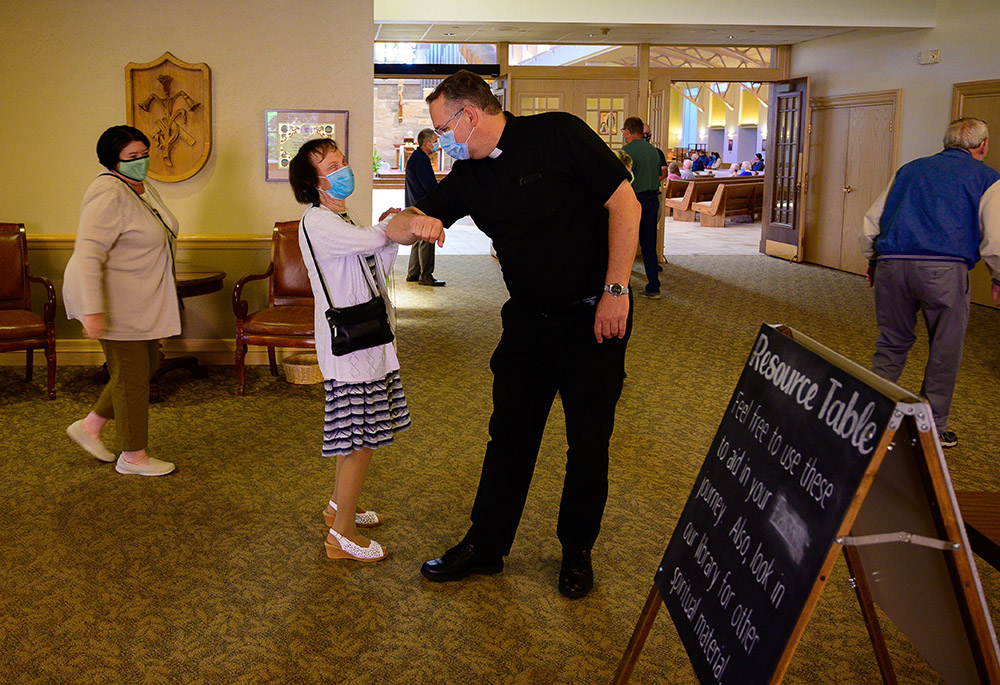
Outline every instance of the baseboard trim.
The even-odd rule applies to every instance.
[[[162,342],[162,353],[169,357],[188,355],[196,356],[202,365],[235,365],[235,339],[167,339]],[[81,339],[56,339],[57,366],[100,366],[104,361],[104,355],[97,341]],[[251,366],[268,364],[267,351],[265,347],[250,346],[245,359],[245,364]],[[0,366],[23,366],[25,362],[25,353],[21,351],[0,353]],[[305,351],[297,348],[276,348],[276,356],[278,361],[287,356]],[[36,366],[45,364],[44,350],[36,350],[32,362]]]
[[[269,248],[272,238],[270,230],[267,234],[179,234],[177,242],[178,249],[189,249],[204,250],[208,249],[237,250],[257,250]],[[28,240],[29,248],[33,250],[73,250],[75,242],[76,235],[36,235],[28,234]]]

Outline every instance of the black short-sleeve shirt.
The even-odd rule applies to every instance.
[[[629,173],[608,146],[586,123],[569,113],[553,112],[518,118],[505,111],[506,123],[497,147],[502,152],[495,158],[459,161],[435,189],[415,205],[421,212],[439,219],[447,227],[468,214],[493,241],[511,297],[529,307],[542,310],[555,309],[602,292],[608,264],[608,213],[604,205]]]

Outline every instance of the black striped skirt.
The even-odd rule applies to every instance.
[[[363,447],[376,448],[392,444],[394,434],[410,427],[410,416],[398,371],[392,371],[382,380],[355,383],[324,380],[326,394],[322,456],[334,456],[347,455]]]

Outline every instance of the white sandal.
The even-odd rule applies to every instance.
[[[368,546],[363,548],[337,532],[331,527],[329,532],[339,544],[324,543],[328,557],[336,559],[341,558],[367,562],[377,561],[386,558],[387,554],[380,544],[370,539]]]
[[[355,523],[357,527],[370,528],[375,527],[381,524],[381,519],[375,511],[369,510],[362,513],[356,513],[355,518]],[[337,505],[333,500],[329,500],[329,506],[334,510],[332,514],[328,511],[324,509],[324,518],[327,526],[333,527],[336,515]]]

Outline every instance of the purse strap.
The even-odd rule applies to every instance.
[[[333,308],[332,302],[327,284],[322,270],[315,255],[305,224],[305,218],[303,215],[302,224],[303,235],[305,235],[308,247],[320,278],[329,308]],[[359,255],[359,259],[366,277],[366,280],[374,298],[381,295],[375,284],[374,276],[371,268],[364,256]]]

